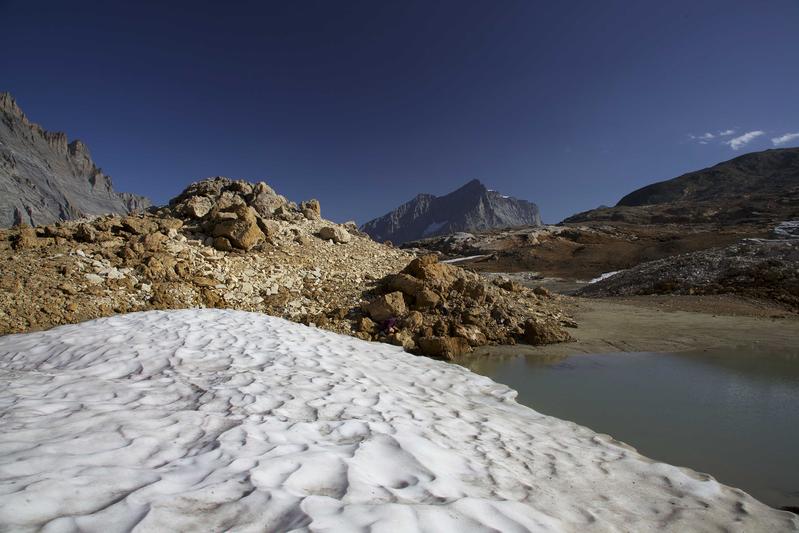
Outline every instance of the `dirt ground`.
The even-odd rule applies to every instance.
[[[475,357],[485,356],[530,355],[553,357],[593,353],[630,352],[681,352],[714,349],[759,349],[799,355],[799,316],[768,302],[748,300],[732,296],[652,296],[612,299],[570,298],[570,310],[580,327],[569,330],[575,341],[545,346],[490,346],[481,348],[474,353]]]

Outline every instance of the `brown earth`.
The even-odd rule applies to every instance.
[[[625,352],[684,352],[713,349],[743,349],[794,354],[799,358],[799,315],[769,302],[747,299],[729,295],[706,296],[644,296],[627,298],[599,299],[571,298],[564,300],[565,310],[573,315],[580,327],[570,331],[574,341],[548,346],[498,346],[484,347],[475,351],[474,357],[524,355],[539,357],[561,357],[578,354]]]

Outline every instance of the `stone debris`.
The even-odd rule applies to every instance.
[[[475,273],[440,262],[435,254],[429,254],[414,259],[399,273],[386,276],[373,294],[373,298],[360,306],[371,319],[367,328],[361,327],[358,334],[362,338],[391,342],[412,351],[438,357],[454,358],[470,351],[472,347],[490,344],[513,344],[519,341],[538,344],[567,341],[570,337],[562,327],[573,324],[570,318],[562,316],[552,308],[553,296],[541,295],[516,283],[501,279],[489,281]]]
[[[485,343],[524,341],[526,320],[557,326],[570,320],[559,312],[557,299],[540,297],[527,290],[512,293],[467,271],[370,240],[352,224],[338,225],[321,218],[320,202],[313,200],[297,205],[274,192],[269,186],[217,177],[192,184],[167,206],[139,215],[111,215],[32,228],[24,226],[0,231],[0,334],[37,330],[118,313],[148,310],[202,307],[256,311],[366,339],[393,343],[412,351],[448,358]]]
[[[746,297],[776,302],[793,310],[799,309],[799,239],[783,238],[779,239],[745,239],[730,246],[688,253],[644,263],[620,272],[584,287],[577,293],[583,296],[596,297],[664,294],[700,295],[715,294],[735,294]]]

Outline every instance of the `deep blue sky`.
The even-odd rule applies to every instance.
[[[294,201],[317,197],[327,218],[363,222],[393,208],[422,191],[441,195],[475,177],[491,188],[539,203],[545,220],[553,223],[572,213],[615,201],[636,187],[773,145],[771,138],[799,131],[799,0],[587,0],[583,1],[221,2],[109,2],[0,0],[0,90],[10,91],[33,121],[87,142],[97,163],[111,174],[118,189],[146,194],[161,204],[198,178],[219,175],[266,181]],[[724,142],[752,131],[764,132],[736,150]],[[799,146],[799,136],[782,145]]]

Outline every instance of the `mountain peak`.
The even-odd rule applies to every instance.
[[[420,195],[389,213],[366,223],[361,229],[378,241],[390,240],[399,243],[461,231],[473,231],[501,227],[541,225],[538,207],[533,203],[498,194],[488,194],[488,190],[480,180],[472,179],[458,189],[444,196]]]

